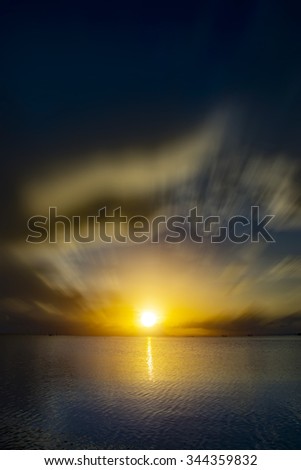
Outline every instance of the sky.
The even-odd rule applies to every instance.
[[[138,320],[143,310],[155,310],[159,321],[151,334],[186,335],[296,334],[301,331],[300,285],[301,275],[300,239],[301,229],[300,105],[301,64],[300,9],[295,2],[266,1],[238,2],[217,0],[208,2],[59,2],[21,2],[12,0],[2,2],[0,13],[0,134],[1,181],[0,192],[0,333],[49,334],[127,335],[146,334]],[[50,207],[56,207],[59,215],[80,217],[81,230],[87,230],[87,216],[97,216],[99,208],[106,207],[109,213],[120,206],[125,216],[143,216],[150,220],[159,215],[185,215],[195,206],[204,217],[219,215],[224,222],[235,215],[249,216],[251,206],[260,206],[261,214],[275,215],[269,226],[276,243],[267,242],[236,244],[229,241],[219,244],[195,243],[188,239],[180,243],[125,243],[96,241],[89,243],[64,243],[60,235],[57,242],[27,243],[28,220],[37,215],[47,217]]]

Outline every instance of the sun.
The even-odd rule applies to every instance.
[[[153,311],[149,311],[143,311],[140,318],[141,324],[145,327],[149,327],[147,328],[154,326],[157,322],[157,316]]]

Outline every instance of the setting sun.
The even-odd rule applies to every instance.
[[[143,311],[140,318],[141,324],[145,327],[150,327],[154,326],[157,322],[157,317],[155,313],[151,311]]]

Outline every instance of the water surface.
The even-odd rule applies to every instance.
[[[301,449],[301,337],[245,338],[145,338],[37,336],[0,337],[0,404],[0,448],[31,449],[102,449],[115,448],[144,449]]]

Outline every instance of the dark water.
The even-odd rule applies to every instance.
[[[273,338],[135,338],[59,337],[0,337],[1,378],[0,389],[0,448],[81,449],[127,448],[132,449],[274,449],[301,449],[301,337]]]

